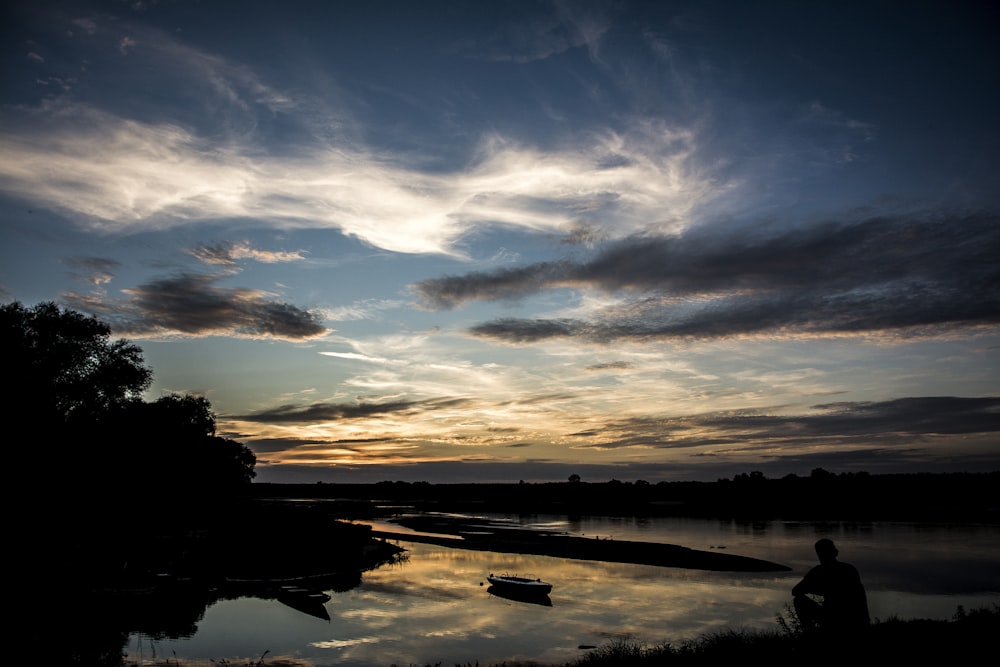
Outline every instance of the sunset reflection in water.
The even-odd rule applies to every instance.
[[[950,618],[960,604],[970,609],[996,602],[1000,566],[995,558],[1000,531],[996,526],[917,526],[910,524],[798,524],[771,522],[757,525],[697,520],[597,520],[550,524],[547,528],[609,539],[643,539],[669,542],[704,550],[724,548],[731,553],[766,559],[792,567],[791,572],[755,573],[714,572],[466,550],[401,541],[407,551],[405,561],[363,573],[360,586],[345,592],[334,592],[326,605],[331,621],[312,618],[273,600],[247,599],[221,601],[207,610],[194,638],[147,642],[144,649],[133,636],[128,651],[130,659],[169,656],[177,666],[253,662],[267,650],[266,663],[287,657],[302,666],[371,667],[418,664],[493,664],[535,661],[559,665],[584,656],[586,649],[626,635],[649,644],[668,641],[674,644],[714,630],[748,628],[777,630],[776,617],[790,601],[790,588],[815,561],[811,546],[817,535],[832,536],[860,570],[867,589],[873,618]],[[536,576],[554,584],[549,606],[513,601],[489,594],[486,577],[491,572]]]
[[[339,644],[341,660],[379,659],[384,664],[434,661],[447,655],[449,660],[474,662],[488,656],[491,662],[530,660],[558,662],[581,657],[581,645],[599,645],[611,638],[630,636],[648,641],[677,640],[731,624],[735,615],[749,625],[768,626],[787,598],[781,575],[739,575],[544,557],[460,550],[406,542],[409,555],[407,562],[366,573],[359,588],[334,598],[327,606],[335,620],[356,621],[379,636],[377,641],[353,646]],[[554,584],[549,606],[509,600],[489,593],[485,576],[490,572],[538,576]]]

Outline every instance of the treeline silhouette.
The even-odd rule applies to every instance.
[[[714,482],[681,481],[652,483],[612,480],[605,482],[574,481],[541,483],[446,483],[387,481],[371,484],[281,484],[253,483],[251,493],[257,497],[290,497],[338,500],[344,515],[360,516],[366,513],[384,513],[386,506],[423,511],[484,511],[528,514],[539,513],[616,516],[677,516],[750,520],[844,520],[999,521],[1000,509],[996,491],[1000,486],[1000,472],[980,473],[928,473],[904,474],[832,473],[818,467],[807,476],[789,475],[771,480],[759,472],[744,473]]]
[[[355,568],[358,554],[371,545],[370,531],[335,522],[329,513],[283,504],[261,505],[248,493],[257,458],[246,445],[216,435],[216,418],[206,397],[172,394],[148,402],[141,398],[152,382],[153,372],[145,365],[140,347],[124,339],[113,340],[108,324],[49,302],[30,307],[14,302],[0,306],[0,341],[6,354],[7,397],[0,405],[8,428],[21,427],[8,445],[8,468],[19,477],[18,504],[24,510],[13,512],[8,526],[18,571],[45,581],[56,579],[70,587],[107,586],[160,571],[200,578],[216,578],[234,573],[312,571],[322,566],[310,560],[310,553],[325,554],[324,562],[330,566],[329,548],[336,544]],[[232,551],[230,546],[262,534],[252,549]],[[70,547],[74,553],[53,569],[50,554],[64,553]],[[294,541],[305,547],[300,553],[290,552],[286,545]]]
[[[49,302],[30,307],[14,302],[0,306],[0,341],[5,352],[6,397],[0,405],[8,430],[8,470],[19,480],[17,502],[8,525],[16,569],[38,584],[55,579],[69,586],[114,580],[165,550],[164,543],[195,531],[241,496],[254,476],[255,456],[245,445],[216,435],[215,416],[206,397],[173,394],[148,402],[142,398],[154,375],[145,364],[140,347],[124,339],[112,339],[108,324]],[[68,551],[73,555],[52,568],[52,555]]]
[[[1,405],[8,427],[22,426],[8,453],[25,481],[47,494],[84,491],[86,499],[105,495],[118,500],[129,499],[128,506],[157,497],[156,493],[184,488],[183,497],[232,492],[252,481],[256,460],[252,451],[237,441],[215,436],[215,417],[205,397],[171,394],[147,403],[141,397],[152,381],[153,371],[145,366],[141,349],[125,339],[112,340],[108,324],[47,302],[28,308],[15,301],[0,307],[0,339],[6,354],[7,397]]]

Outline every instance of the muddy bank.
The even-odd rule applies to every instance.
[[[570,536],[565,534],[525,529],[490,520],[435,516],[400,517],[393,522],[416,532],[373,531],[373,537],[433,544],[455,548],[589,560],[717,571],[748,572],[767,572],[790,571],[789,567],[764,560],[722,552],[696,550],[678,545]]]

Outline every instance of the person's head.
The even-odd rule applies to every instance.
[[[822,563],[828,562],[836,560],[839,553],[832,540],[826,538],[822,538],[815,543],[814,547],[819,560]]]

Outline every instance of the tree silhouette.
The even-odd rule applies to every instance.
[[[147,488],[159,488],[166,484],[183,487],[188,494],[208,489],[228,490],[253,479],[256,456],[243,444],[215,436],[215,416],[206,397],[172,394],[147,404],[140,397],[152,382],[152,371],[144,365],[141,348],[124,339],[112,340],[109,325],[47,301],[28,309],[16,302],[0,306],[0,339],[9,358],[6,375],[8,400],[2,404],[7,423],[29,425],[29,434],[13,446],[13,458],[22,470],[63,488],[89,486],[97,493],[112,494],[129,485],[128,478],[134,476]]]
[[[188,491],[226,491],[250,482],[255,475],[256,457],[247,447],[235,441],[216,436],[215,415],[207,398],[189,395],[170,394],[148,403],[132,403],[114,417],[115,428],[109,430],[115,439],[114,456],[121,461],[127,461],[132,468],[140,471],[147,484],[155,486],[169,485],[184,482]]]
[[[256,456],[245,445],[216,435],[215,415],[207,398],[199,396],[170,394],[151,402],[133,402],[110,416],[108,427],[102,430],[105,441],[111,445],[105,448],[115,460],[136,471],[147,485],[155,488],[183,483],[187,492],[225,492],[250,482],[255,475]]]
[[[141,432],[137,434],[145,440],[152,439],[160,440],[167,439],[175,440],[204,438],[215,435],[215,416],[207,398],[200,396],[169,394],[149,403],[137,403],[126,406],[125,419],[130,422],[130,429]],[[155,430],[143,427],[150,424]]]
[[[144,366],[141,349],[124,339],[112,342],[110,327],[94,317],[87,317],[72,310],[63,310],[49,301],[27,309],[17,301],[0,307],[0,339],[7,357],[6,372],[8,395],[5,410],[14,421],[22,423],[30,419],[36,428],[50,429],[93,422],[110,411],[138,399],[152,382],[152,372]]]

